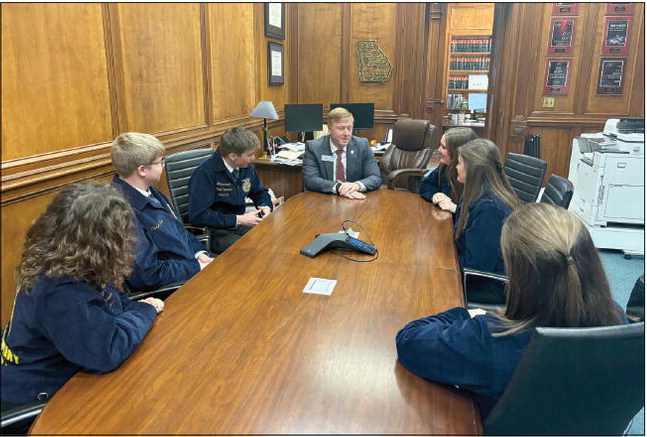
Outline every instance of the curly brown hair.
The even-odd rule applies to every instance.
[[[36,219],[28,231],[20,262],[15,272],[15,279],[19,288],[27,291],[36,281],[39,275],[54,277],[67,275],[77,280],[87,282],[100,287],[110,284],[123,291],[125,278],[131,273],[134,259],[133,213],[129,204],[122,194],[108,184],[80,183],[66,187],[58,193],[42,215]]]

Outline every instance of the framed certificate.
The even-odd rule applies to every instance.
[[[578,7],[578,3],[553,3],[552,15],[577,15]]]
[[[546,59],[546,65],[543,94],[554,94],[565,95],[568,91],[568,81],[571,59]]]
[[[622,94],[623,90],[624,69],[627,60],[623,58],[603,58],[600,60],[598,81],[597,88],[597,94],[608,95],[618,95]]]
[[[265,11],[265,36],[283,40],[285,36],[285,3],[265,3],[264,7]]]
[[[548,54],[560,54],[571,55],[573,51],[573,42],[576,17],[568,18],[563,18],[552,18],[550,24],[550,36],[548,46]]]
[[[607,3],[606,15],[632,15],[634,11],[634,3],[626,2],[619,2],[617,3]]]
[[[632,17],[605,17],[604,35],[602,51],[602,54],[624,55],[628,54],[630,32]]]
[[[268,81],[269,85],[281,85],[284,83],[283,52],[283,45],[278,43],[268,42],[268,53],[267,57],[268,63]]]

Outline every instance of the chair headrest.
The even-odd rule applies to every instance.
[[[426,137],[430,128],[430,124],[429,120],[413,119],[399,119],[394,123],[392,143],[396,145],[399,148],[408,151],[418,151],[424,148]]]

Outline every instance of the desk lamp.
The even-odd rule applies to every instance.
[[[268,150],[269,145],[267,138],[267,119],[277,120],[279,117],[271,101],[260,101],[254,109],[250,117],[259,118],[263,118],[264,122],[263,127],[263,141],[265,149]]]

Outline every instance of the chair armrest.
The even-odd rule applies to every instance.
[[[143,299],[150,297],[154,297],[163,296],[164,299],[173,292],[180,288],[185,282],[177,282],[165,285],[153,290],[129,292],[127,296],[131,301],[135,301]]]
[[[37,402],[23,405],[2,412],[1,423],[1,427],[3,430],[7,427],[22,421],[36,417],[41,411],[46,404],[46,402]]]
[[[387,188],[393,190],[395,187],[395,183],[398,178],[405,176],[418,176],[422,177],[426,171],[426,168],[422,169],[418,168],[406,168],[404,169],[400,169],[394,170],[389,173],[387,177]]]

